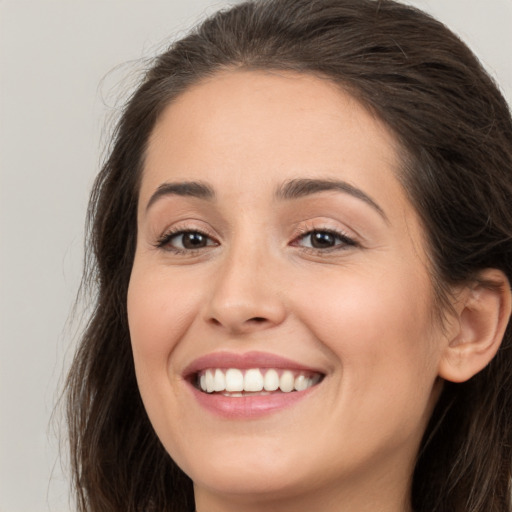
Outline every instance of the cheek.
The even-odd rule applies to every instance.
[[[169,435],[170,429],[179,429],[180,425],[169,421],[168,411],[173,411],[181,407],[180,399],[176,392],[181,377],[178,373],[170,371],[170,363],[180,346],[180,341],[197,315],[197,298],[193,288],[185,286],[177,278],[135,262],[128,291],[127,310],[136,377],[141,397],[150,420],[158,435],[168,440],[176,438],[175,434]]]
[[[295,296],[307,297],[300,307],[302,319],[322,342],[329,348],[342,367],[344,384],[350,386],[354,395],[362,396],[365,391],[379,394],[380,389],[385,390],[389,397],[405,398],[416,393],[415,387],[422,386],[427,400],[437,374],[438,352],[437,334],[431,319],[432,306],[430,281],[426,272],[411,272],[388,265],[385,272],[365,272],[351,269],[328,276],[319,283],[304,283],[305,290],[296,290]]]
[[[135,262],[130,281],[127,304],[129,327],[136,366],[145,365],[165,365],[168,357],[195,317],[198,290],[194,291],[192,287],[181,284],[179,279],[168,272],[145,268]]]
[[[334,285],[324,287],[323,301],[315,292],[310,293],[308,304],[304,306],[303,312],[316,336],[330,349],[341,368],[338,386],[340,392],[332,404],[332,414],[343,423],[347,432],[358,432],[353,446],[358,446],[357,439],[364,438],[367,446],[379,447],[383,438],[388,439],[387,446],[398,449],[400,443],[414,435],[419,439],[426,426],[436,400],[435,384],[437,375],[438,356],[430,314],[430,289],[428,281],[416,278],[385,280],[366,279],[353,275]],[[379,425],[378,432],[374,425]]]
[[[128,320],[137,382],[146,411],[155,430],[161,439],[166,441],[166,446],[172,448],[172,452],[180,453],[181,447],[175,443],[175,439],[187,438],[177,433],[182,427],[180,422],[169,421],[169,411],[183,409],[182,399],[176,393],[176,383],[181,379],[180,375],[170,372],[170,361],[180,346],[180,342],[197,315],[197,295],[192,288],[185,286],[177,276],[165,275],[170,273],[147,267],[135,260],[129,286],[127,301]]]

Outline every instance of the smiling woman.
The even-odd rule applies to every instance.
[[[248,511],[510,512],[511,419],[510,334],[512,259],[512,121],[505,101],[469,50],[442,25],[415,9],[387,0],[273,0],[244,3],[214,16],[159,57],[123,113],[111,155],[98,178],[91,201],[91,237],[99,286],[98,305],[69,376],[69,420],[79,506],[81,511]]]

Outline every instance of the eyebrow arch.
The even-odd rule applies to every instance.
[[[201,199],[212,200],[215,198],[215,191],[208,185],[198,181],[185,181],[187,182],[164,183],[158,187],[149,200],[146,207],[146,211],[159,199],[164,196],[173,195],[193,197]]]
[[[341,180],[325,179],[314,179],[302,178],[300,179],[294,179],[286,182],[277,189],[275,194],[276,198],[284,200],[296,199],[321,192],[328,191],[338,191],[346,193],[365,202],[380,214],[387,223],[388,219],[383,209],[368,195],[360,189],[347,182]]]

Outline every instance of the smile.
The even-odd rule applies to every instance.
[[[198,372],[195,386],[204,393],[220,393],[225,396],[237,397],[255,394],[262,396],[273,393],[280,393],[301,392],[319,383],[322,377],[319,373],[305,371],[271,368],[252,368],[248,369],[230,368],[211,368]]]
[[[189,364],[183,371],[183,380],[195,401],[204,410],[224,419],[243,420],[252,420],[282,411],[300,402],[307,401],[310,396],[315,395],[327,375],[323,368],[306,366],[299,362],[274,354],[263,352],[236,353],[224,351],[218,351],[200,357]]]

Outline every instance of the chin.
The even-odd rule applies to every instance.
[[[235,449],[218,451],[207,451],[195,456],[192,462],[184,461],[181,467],[193,481],[196,486],[207,488],[214,492],[221,494],[228,494],[272,496],[285,495],[296,489],[300,489],[309,480],[303,470],[305,466],[297,448],[291,452],[295,454],[292,458],[274,447],[265,446],[260,440],[255,440],[244,450],[239,444]]]
[[[195,486],[207,489],[213,493],[221,495],[236,495],[253,500],[257,496],[263,499],[273,499],[284,498],[289,495],[296,494],[303,490],[306,482],[304,475],[297,474],[293,468],[277,468],[272,465],[251,466],[246,461],[241,464],[232,465],[220,464],[211,464],[190,473]]]

